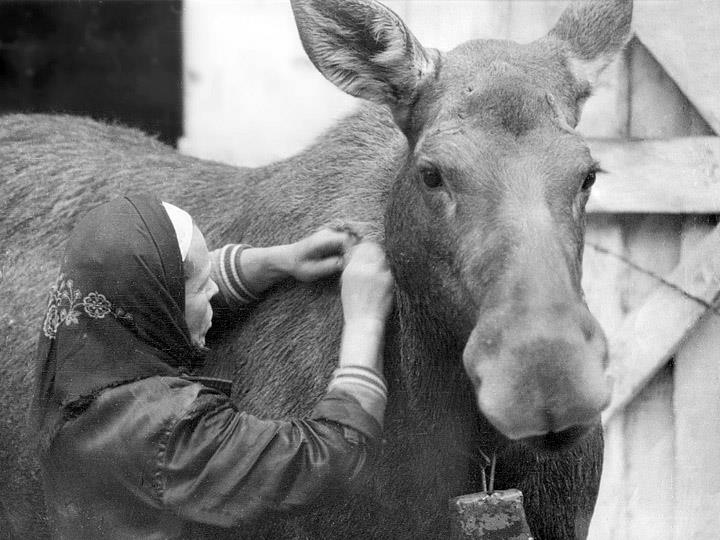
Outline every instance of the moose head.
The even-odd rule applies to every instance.
[[[424,47],[391,9],[371,0],[292,0],[303,48],[323,75],[347,93],[387,106],[408,143],[404,161],[392,186],[385,217],[385,244],[399,288],[412,296],[412,306],[443,322],[463,348],[462,362],[481,414],[505,437],[551,447],[571,443],[596,422],[610,395],[606,375],[607,346],[604,334],[586,306],[580,284],[586,203],[599,166],[576,129],[583,105],[600,73],[629,39],[632,0],[598,0],[571,4],[548,35],[528,45],[496,40],[472,40],[447,53]]]

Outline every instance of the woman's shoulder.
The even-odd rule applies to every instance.
[[[152,504],[161,504],[163,486],[159,474],[160,466],[170,436],[180,420],[208,398],[226,401],[222,394],[212,391],[200,384],[177,377],[160,377],[156,376],[108,388],[100,392],[86,410],[76,417],[66,422],[55,438],[44,458],[45,474],[64,485],[71,476],[90,486],[100,482],[106,491],[118,486],[133,485],[135,494]]]
[[[143,416],[153,414],[160,418],[180,414],[190,406],[204,390],[203,386],[199,384],[180,377],[154,376],[116,386],[102,391],[97,397],[94,404],[97,413],[106,413],[112,416],[119,414],[137,412]]]
[[[79,451],[83,448],[93,448],[93,452],[118,463],[145,457],[150,460],[163,444],[179,420],[189,411],[196,407],[198,400],[209,394],[216,395],[218,399],[223,399],[222,395],[206,388],[201,384],[178,377],[163,377],[155,376],[127,383],[106,389],[99,393],[91,405],[78,417],[66,423],[61,431],[62,439]]]

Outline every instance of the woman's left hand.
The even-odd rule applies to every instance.
[[[244,285],[253,295],[258,296],[271,286],[288,277],[292,277],[299,281],[308,282],[331,276],[342,271],[345,265],[344,256],[359,240],[358,236],[349,232],[333,230],[325,228],[318,231],[294,243],[258,248],[250,247],[241,252],[237,263],[242,271]]]
[[[328,229],[322,229],[292,244],[286,245],[286,270],[289,275],[302,282],[308,282],[331,276],[342,271],[344,267],[344,253],[359,241],[352,233]]]

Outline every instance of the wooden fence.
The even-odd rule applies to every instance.
[[[608,333],[615,386],[611,405],[604,417],[606,440],[605,466],[600,496],[589,536],[594,540],[701,539],[720,537],[720,234],[717,224],[720,205],[720,71],[720,3],[713,0],[635,1],[635,36],[624,54],[604,73],[594,97],[587,104],[579,127],[608,173],[599,177],[591,199],[584,267],[584,286],[589,306]],[[357,104],[317,74],[301,49],[287,1],[243,1],[185,0],[185,137],[180,147],[191,154],[252,166],[290,155],[309,143],[318,133]],[[490,37],[529,41],[545,34],[568,2],[527,0],[421,1],[399,0],[385,2],[401,15],[424,44],[446,50],[467,39]]]

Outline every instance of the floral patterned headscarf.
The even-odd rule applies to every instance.
[[[35,404],[36,422],[47,443],[64,420],[91,402],[95,394],[104,388],[155,375],[177,375],[184,370],[192,370],[199,359],[197,349],[192,345],[184,317],[184,277],[180,251],[172,223],[160,201],[152,196],[119,198],[95,208],[79,222],[68,240],[59,279],[51,291],[40,335],[36,360],[36,389]]]

